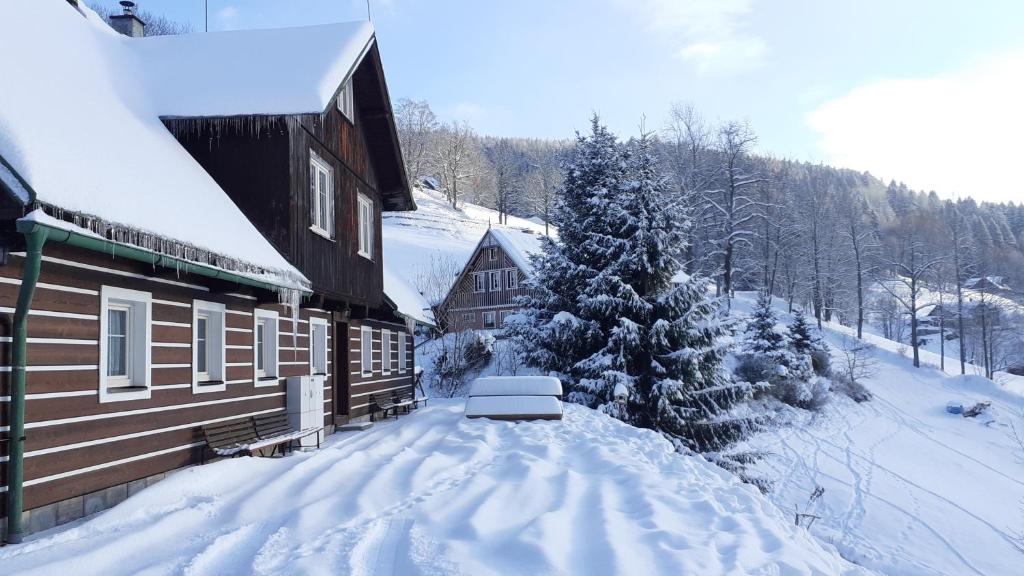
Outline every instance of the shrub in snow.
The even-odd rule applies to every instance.
[[[719,448],[739,437],[752,423],[752,418],[731,416],[728,409],[751,396],[752,384],[732,381],[723,366],[730,329],[720,313],[718,304],[707,297],[707,280],[692,277],[675,286],[670,280],[679,271],[690,221],[668,193],[666,179],[658,172],[650,138],[643,136],[625,147],[594,117],[590,136],[580,136],[564,166],[563,194],[552,217],[559,230],[558,241],[546,240],[542,254],[534,260],[535,276],[528,283],[536,295],[520,299],[523,321],[509,326],[509,332],[522,341],[528,363],[558,375],[568,386],[567,400],[587,405],[634,425],[659,430],[678,445],[702,451]]]
[[[785,403],[800,408],[811,410],[817,410],[823,407],[827,402],[831,384],[827,378],[817,376],[813,376],[808,380],[791,377],[782,379],[773,383],[770,389],[770,394]]]
[[[440,340],[444,341],[434,358],[433,375],[434,379],[433,388],[437,393],[447,397],[459,396],[464,392],[469,380],[491,362],[494,348],[494,337],[488,333],[478,333],[473,330],[444,335]]]

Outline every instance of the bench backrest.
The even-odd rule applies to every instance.
[[[212,448],[228,447],[238,444],[244,444],[257,439],[257,433],[251,418],[244,418],[202,426],[208,445]]]
[[[401,401],[409,400],[413,399],[413,389],[408,387],[404,387],[397,390],[393,391],[393,397]]]
[[[257,435],[262,439],[288,434],[293,431],[289,425],[288,416],[285,412],[276,412],[271,414],[257,415],[252,418]]]

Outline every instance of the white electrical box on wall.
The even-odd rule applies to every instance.
[[[326,376],[322,375],[288,377],[287,384],[287,409],[290,427],[295,430],[306,430],[314,428],[322,428],[324,424],[324,388]],[[307,436],[301,439],[301,447],[306,448],[315,448],[323,439],[323,430],[316,434]]]

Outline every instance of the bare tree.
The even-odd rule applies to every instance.
[[[489,164],[494,183],[494,204],[498,213],[499,223],[507,223],[508,216],[513,209],[517,208],[520,200],[524,195],[526,176],[530,166],[525,154],[509,139],[499,138],[486,141],[483,148],[483,153]]]
[[[439,125],[438,121],[426,100],[417,101],[404,98],[399,100],[395,109],[395,119],[401,145],[408,181],[414,186],[420,179],[430,173],[430,156],[431,144]]]
[[[875,271],[874,257],[879,247],[877,219],[862,195],[845,187],[837,200],[844,238],[848,244],[851,254],[852,273],[855,281],[857,339],[862,339],[866,308],[865,299],[865,279]]]
[[[964,315],[964,284],[969,274],[969,265],[972,260],[970,237],[964,217],[952,202],[948,202],[944,208],[945,223],[949,233],[951,270],[956,291],[956,314],[960,369],[961,374],[966,374],[966,349]]]
[[[537,214],[543,219],[545,228],[545,235],[550,236],[549,224],[555,205],[559,188],[562,181],[562,172],[559,159],[560,150],[558,146],[544,144],[529,152],[529,160],[531,168],[530,177],[532,181],[530,203]]]
[[[928,245],[916,237],[915,222],[906,223],[908,230],[896,250],[895,257],[883,258],[882,261],[891,273],[890,277],[882,278],[879,284],[898,302],[909,319],[914,367],[920,367],[919,312],[929,304],[922,299],[922,291],[926,278],[930,276],[935,268],[943,262],[944,256],[931,255]]]
[[[460,198],[459,185],[478,174],[480,170],[479,156],[477,152],[475,134],[467,123],[453,123],[444,125],[438,132],[432,156],[433,161],[440,175],[444,192],[450,204],[457,209]]]

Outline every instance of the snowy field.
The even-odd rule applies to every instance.
[[[1024,434],[1024,398],[1012,390],[1021,388],[1020,382],[995,383],[978,376],[948,376],[931,367],[916,369],[897,343],[870,335],[866,337],[877,345],[878,373],[865,382],[876,398],[862,405],[837,395],[823,412],[815,414],[791,409],[780,415],[788,424],[758,436],[748,444],[771,453],[756,468],[777,483],[769,497],[783,510],[803,509],[815,485],[825,487],[824,495],[810,511],[822,517],[812,526],[812,534],[838,547],[845,558],[883,573],[905,575],[1020,575],[1024,554],[1013,545],[1014,535],[1024,531],[1024,452],[1015,439],[1011,424]],[[970,405],[982,400],[993,402],[990,411],[974,420],[945,412],[948,400]],[[840,334],[850,330],[832,324],[826,331],[835,353]],[[938,366],[938,355],[922,351],[922,362]],[[748,310],[754,297],[745,295],[737,305]]]
[[[511,423],[464,419],[461,401],[432,402],[432,406],[364,432],[333,436],[323,450],[276,459],[241,458],[183,470],[112,509],[79,523],[30,537],[27,543],[0,549],[3,574],[147,575],[164,574],[382,574],[421,575],[448,574],[641,574],[830,575],[870,573],[847,563],[785,517],[751,486],[743,485],[701,458],[673,453],[668,443],[653,433],[629,427],[586,408],[568,405],[564,422]]]

